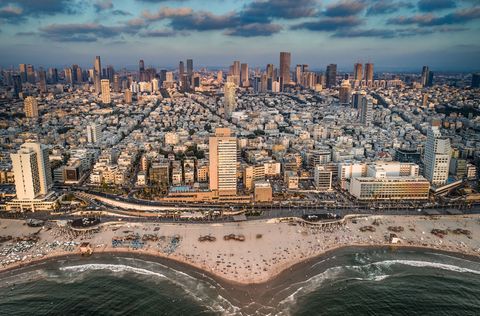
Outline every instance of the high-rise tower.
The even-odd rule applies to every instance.
[[[374,64],[372,63],[366,63],[365,66],[365,78],[367,86],[371,86],[373,85],[374,71]]]
[[[219,196],[229,196],[236,195],[237,189],[237,141],[235,136],[232,136],[231,130],[228,128],[216,128],[215,135],[209,138],[209,186],[210,190],[217,192]]]
[[[241,86],[243,87],[247,87],[250,85],[249,82],[249,75],[248,64],[246,63],[242,63],[241,66],[240,78]]]
[[[42,195],[46,195],[49,191],[52,185],[52,179],[47,147],[38,143],[26,143],[21,146],[19,151],[11,156],[15,181],[17,200],[32,200]]]
[[[100,56],[96,56],[94,66],[93,76],[95,91],[97,94],[101,92],[101,84],[102,72]]]
[[[291,56],[290,52],[280,52],[280,81],[281,89],[283,90],[284,85],[289,84],[291,80],[290,79],[290,74]]]
[[[428,86],[429,76],[429,67],[427,66],[423,66],[422,71],[421,83],[424,87]]]
[[[451,150],[450,139],[441,135],[440,128],[436,125],[432,125],[427,134],[427,139],[425,147],[425,154],[424,158],[425,170],[425,177],[429,180],[432,185],[442,185],[446,183],[448,179],[448,175],[451,155]]]
[[[191,59],[187,59],[187,75],[190,77],[192,77],[193,73],[193,60]]]
[[[41,93],[45,93],[47,92],[46,81],[46,74],[45,70],[41,69],[38,72],[39,81],[38,86]]]
[[[107,104],[111,103],[110,88],[110,81],[107,79],[102,79],[101,82],[101,93],[102,103]]]
[[[326,86],[327,88],[331,88],[335,86],[336,85],[337,69],[337,65],[335,64],[329,64],[326,69]]]
[[[363,65],[360,63],[355,63],[354,68],[354,80],[358,80],[361,81],[363,77]]]
[[[28,96],[24,101],[24,106],[25,116],[28,118],[38,118],[39,114],[38,109],[38,104],[37,100],[33,97],[32,96]]]
[[[360,116],[360,122],[365,126],[370,126],[373,118],[373,106],[372,99],[369,97],[365,97],[361,99],[361,100],[359,116]]]
[[[225,114],[227,118],[230,118],[233,111],[235,110],[236,106],[236,85],[233,81],[232,75],[227,77],[227,82],[225,82],[224,87],[224,106]]]

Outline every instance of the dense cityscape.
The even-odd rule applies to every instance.
[[[92,194],[101,193],[123,196],[131,201],[142,200],[177,203],[201,203],[235,205],[293,203],[379,207],[384,202],[400,204],[411,201],[410,206],[419,208],[456,203],[467,208],[479,201],[477,171],[480,160],[478,129],[479,74],[436,74],[425,65],[419,74],[375,73],[373,63],[355,63],[351,72],[338,72],[336,63],[328,65],[325,72],[309,71],[309,66],[301,63],[292,68],[290,52],[281,52],[278,65],[269,64],[263,69],[250,69],[247,63],[235,61],[226,70],[195,69],[193,60],[180,61],[177,69],[154,69],[140,59],[138,69],[115,71],[112,66],[102,67],[101,56],[95,57],[92,69],[83,69],[76,64],[61,70],[55,68],[43,69],[30,64],[20,64],[18,69],[2,71],[3,84],[2,95],[2,184],[15,183],[15,191],[5,185],[2,207],[8,211],[58,210],[62,204],[62,199],[78,189]]]
[[[477,315],[480,310],[480,46],[477,39],[480,28],[480,4],[471,0],[97,0],[0,0],[0,189],[0,315],[198,315],[233,316],[372,315]]]

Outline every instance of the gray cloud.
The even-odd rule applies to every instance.
[[[224,32],[225,35],[233,36],[246,37],[270,36],[279,32],[282,30],[282,26],[278,24],[253,23],[252,23],[250,24],[242,25]]]
[[[419,36],[437,33],[458,32],[468,30],[467,28],[459,27],[440,27],[436,28],[420,29],[415,28],[393,29],[354,29],[340,30],[334,33],[331,37],[345,38],[366,37],[370,37],[386,39],[401,37],[406,37]]]
[[[186,16],[190,16],[194,14],[194,12],[192,8],[186,7],[175,8],[167,7],[162,7],[162,8],[155,12],[145,11],[142,14],[142,18],[143,18],[149,21],[156,21],[171,18]]]
[[[288,0],[256,0],[244,6],[245,7],[238,13],[243,23],[270,23],[272,18],[295,19],[306,17],[312,17],[317,14],[317,10],[320,5],[319,0],[298,0],[294,1]]]
[[[156,29],[154,30],[146,30],[142,32],[138,33],[140,37],[173,37],[179,35],[188,35],[188,33],[182,32],[178,32],[174,30],[166,29]]]
[[[353,16],[349,16],[347,17],[334,17],[322,18],[316,21],[312,22],[306,22],[302,23],[292,26],[292,30],[305,29],[315,31],[335,31],[339,29],[347,29],[356,26],[360,25],[364,22],[357,17]]]
[[[115,9],[117,10],[112,10],[111,14],[118,16],[131,16],[132,14],[128,12],[121,10]]]
[[[390,19],[386,22],[389,24],[400,25],[410,25],[415,24],[419,26],[437,26],[441,25],[462,24],[480,18],[480,7],[475,7],[471,8],[461,9],[445,15],[443,16],[438,16],[431,14],[418,15],[409,17],[402,16]]]
[[[22,8],[10,5],[6,5],[8,6],[1,7],[0,10],[0,21],[2,21],[6,23],[17,23],[23,21],[25,18],[22,16],[23,10]]]
[[[453,0],[420,0],[418,3],[418,7],[420,11],[425,12],[431,12],[439,10],[455,8],[457,6],[455,1]]]
[[[362,0],[342,0],[332,4],[326,7],[324,14],[329,17],[344,17],[349,16],[356,15],[362,12],[366,7],[366,2]]]
[[[112,0],[96,0],[94,4],[94,7],[97,12],[113,9],[114,6],[113,5]]]
[[[51,15],[59,13],[63,13],[72,14],[76,12],[82,5],[82,1],[72,0],[0,0],[0,5],[11,5],[22,9],[24,15],[34,16],[47,15]]]
[[[33,36],[39,34],[35,32],[18,32],[14,35],[19,36]]]
[[[412,3],[404,1],[381,0],[377,0],[379,1],[374,1],[369,7],[367,10],[367,15],[374,15],[389,14],[394,13],[398,10],[402,9],[403,8],[407,8],[411,9],[415,7]]]
[[[55,41],[65,42],[72,41],[80,41],[91,42],[95,41],[99,38],[112,38],[124,34],[136,34],[141,28],[141,26],[122,25],[116,26],[107,26],[97,23],[79,23],[77,24],[51,24],[45,27],[39,29],[41,36]]]

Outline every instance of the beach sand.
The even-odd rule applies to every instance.
[[[400,216],[372,215],[344,219],[343,225],[333,225],[327,228],[316,225],[306,225],[300,220],[262,220],[217,224],[204,224],[130,223],[120,222],[103,224],[99,231],[80,234],[74,234],[67,228],[51,223],[42,228],[28,227],[23,220],[0,220],[0,236],[24,237],[36,233],[39,238],[38,242],[23,242],[12,240],[0,244],[0,272],[9,270],[43,260],[80,253],[79,244],[86,241],[90,243],[94,253],[131,253],[169,258],[205,271],[223,280],[241,285],[263,283],[269,281],[280,273],[305,260],[313,258],[340,247],[355,246],[380,246],[391,245],[389,239],[391,232],[397,235],[399,242],[393,247],[423,247],[454,252],[480,257],[480,215],[444,216]],[[142,239],[146,234],[154,237],[137,250],[128,242],[113,248],[112,238],[120,240],[137,234]],[[234,240],[224,240],[224,236],[231,234],[244,237],[244,241]],[[446,234],[443,238],[431,233],[432,229],[446,230]],[[203,236],[215,237],[215,241],[198,241]],[[373,227],[375,231],[359,231],[364,226]],[[393,232],[391,227],[402,227],[399,232]],[[453,231],[461,228],[463,232]]]

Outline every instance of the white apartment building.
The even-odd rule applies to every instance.
[[[442,136],[438,126],[432,126],[427,133],[427,139],[425,147],[425,154],[424,158],[425,170],[425,177],[429,180],[432,185],[442,185],[447,183],[451,156],[451,150],[450,139]]]

